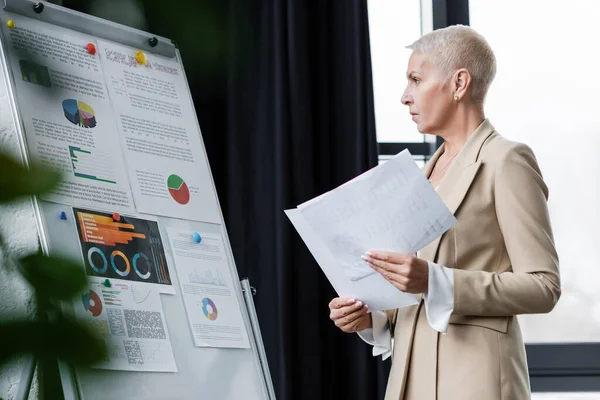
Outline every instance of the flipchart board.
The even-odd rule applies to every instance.
[[[274,394],[248,282],[239,280],[179,52],[170,40],[43,2],[24,0],[4,0],[1,21],[1,59],[24,159],[61,170],[65,179],[55,191],[34,200],[43,251],[78,260],[88,275],[89,287],[65,307],[65,311],[102,337],[110,350],[107,358],[94,366],[82,368],[59,362],[63,390],[67,399],[274,399]]]

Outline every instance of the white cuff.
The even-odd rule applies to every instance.
[[[442,333],[446,333],[448,328],[449,320],[454,308],[454,278],[452,269],[446,267],[432,262],[428,262],[429,266],[429,275],[428,292],[424,294],[424,299],[426,310],[427,320],[432,328]]]
[[[372,323],[372,327],[357,333],[362,340],[372,345],[373,345],[373,356],[377,356],[382,355],[383,360],[387,359],[392,353],[392,347],[391,334],[386,313],[382,311],[376,311],[371,313]]]

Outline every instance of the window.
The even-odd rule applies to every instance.
[[[597,150],[600,144],[600,116],[596,94],[600,92],[599,57],[595,50],[597,42],[597,23],[600,12],[600,2],[592,0],[575,0],[550,2],[543,0],[489,2],[485,0],[470,0],[470,25],[484,35],[496,53],[498,68],[496,79],[490,91],[486,107],[488,117],[502,135],[510,139],[526,143],[534,150],[550,192],[549,207],[560,261],[562,282],[562,297],[553,312],[548,315],[519,316],[524,337],[527,343],[566,342],[600,342],[600,249],[596,227],[600,222],[600,170],[598,164]]]
[[[377,138],[378,142],[398,142],[402,143],[435,142],[435,138],[430,135],[423,135],[417,131],[416,126],[409,115],[407,107],[401,104],[401,97],[406,85],[406,68],[411,51],[405,48],[420,36],[422,31],[427,30],[427,21],[422,22],[422,2],[426,7],[427,2],[419,0],[368,0],[368,7],[372,68],[373,74],[374,98]],[[413,147],[411,154],[419,153],[421,148],[426,149],[429,153],[429,147]],[[402,147],[393,147],[385,154],[396,154]]]
[[[536,393],[532,394],[532,400],[596,400],[600,399],[600,393],[578,393],[569,392],[565,393]]]

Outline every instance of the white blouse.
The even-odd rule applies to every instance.
[[[454,279],[452,269],[446,267],[429,261],[429,280],[427,293],[424,293],[424,301],[426,309],[426,314],[429,325],[434,329],[444,334],[447,332],[450,317],[454,307]],[[386,313],[382,311],[376,311],[371,313],[372,317],[372,327],[364,330],[358,333],[361,338],[366,342],[373,345],[373,356],[382,355],[383,360],[387,359],[392,353],[392,337]],[[396,321],[397,325],[403,321]]]

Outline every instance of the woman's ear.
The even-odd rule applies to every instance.
[[[472,79],[469,71],[465,68],[461,68],[455,72],[453,76],[453,80],[454,98],[458,101],[464,97],[471,83]]]

